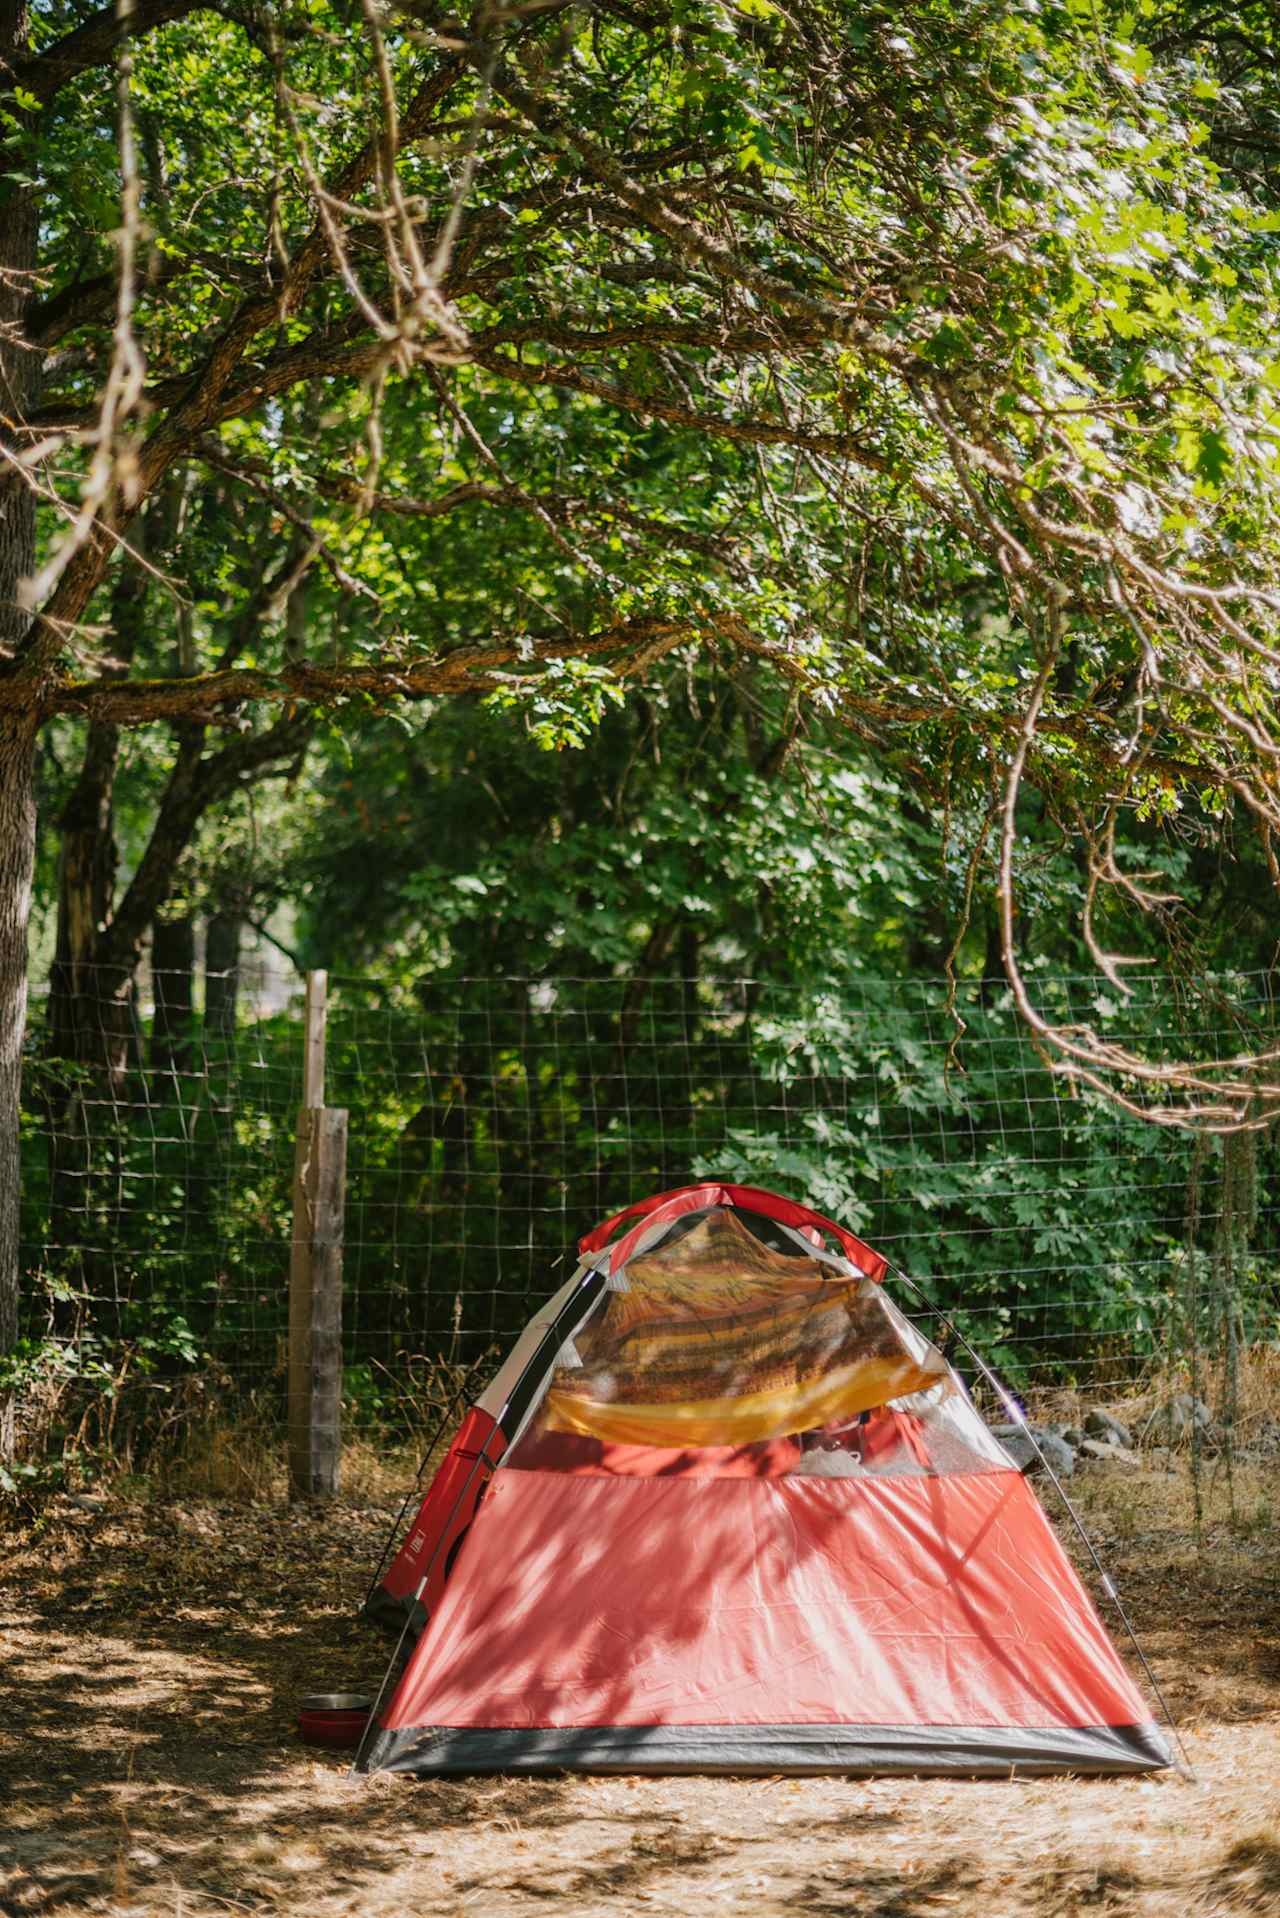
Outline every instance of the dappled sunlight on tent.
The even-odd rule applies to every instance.
[[[1026,1482],[982,1422],[956,1373],[882,1290],[883,1260],[830,1222],[758,1190],[704,1185],[632,1210],[639,1221],[621,1239],[589,1234],[578,1271],[539,1315],[460,1431],[370,1609],[422,1632],[362,1758],[368,1768],[436,1772],[516,1769],[983,1772],[1152,1769],[1170,1762],[1164,1742]]]

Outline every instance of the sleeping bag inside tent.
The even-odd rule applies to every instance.
[[[754,1188],[711,1184],[662,1195],[612,1219],[582,1240],[580,1268],[531,1325],[463,1423],[369,1609],[419,1631],[406,1667],[365,1741],[363,1768],[433,1774],[511,1771],[956,1773],[1131,1772],[1167,1766],[1171,1753],[1024,1477],[983,1423],[955,1372],[884,1291],[885,1261],[848,1232],[795,1203]]]

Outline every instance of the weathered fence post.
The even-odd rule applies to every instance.
[[[342,1371],[342,1271],[348,1113],[324,1104],[327,973],[313,970],[307,974],[303,1095],[296,1135],[289,1298],[288,1442],[290,1497],[332,1496],[337,1490],[341,1447],[340,1414]]]

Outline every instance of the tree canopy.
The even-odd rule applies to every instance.
[[[989,899],[1014,997],[1054,1069],[1161,1122],[1223,1128],[1265,1123],[1280,1097],[1273,1052],[1246,1042],[1226,1064],[1135,1047],[1040,1008],[1021,962],[1018,916],[1036,900],[1046,836],[1072,861],[1083,949],[1123,998],[1128,963],[1157,959],[1194,983],[1224,955],[1179,888],[1202,854],[1276,881],[1277,399],[1276,35],[1269,11],[1018,0],[700,0],[482,5],[465,17],[425,3],[147,0],[94,12],[56,1],[5,17],[7,177],[0,229],[0,351],[7,391],[0,581],[0,997],[6,1137],[16,1122],[38,738],[62,830],[60,960],[72,1002],[78,969],[113,970],[119,995],[198,835],[257,780],[295,774],[321,725],[359,733],[462,696],[552,749],[599,739],[628,690],[731,681],[767,721],[763,753],[707,783],[710,807],[769,815],[760,787],[799,745],[844,756],[942,825],[959,882],[945,956],[959,950],[972,901]],[[162,728],[138,801],[148,821],[119,883],[113,861],[121,728]],[[0,1178],[0,1238],[12,1243],[12,1190]]]
[[[580,740],[618,686],[675,649],[767,659],[810,712],[829,713],[880,759],[981,798],[1011,917],[1018,876],[1010,797],[1026,778],[1090,852],[1089,940],[1105,970],[1126,907],[1171,912],[1116,854],[1116,827],[1147,814],[1212,824],[1228,811],[1271,849],[1277,216],[1240,127],[1265,118],[1245,37],[1174,30],[1158,11],[976,4],[737,7],[482,10],[465,22],[424,10],[287,9],[224,15],[145,7],[134,16],[111,142],[105,24],[43,21],[15,106],[45,103],[39,136],[48,248],[30,329],[48,369],[25,455],[50,504],[33,628],[9,676],[10,699],[115,725],[284,709],[238,745],[227,779],[295,751],[297,705],[477,693],[519,712],[546,743]],[[109,585],[145,549],[152,641],[122,662],[109,641]],[[1114,1088],[1119,1060],[1098,1042],[1045,1029],[1073,1072]],[[1208,1119],[1237,1120],[1254,1083],[1207,1090]],[[304,639],[282,607],[309,569]]]

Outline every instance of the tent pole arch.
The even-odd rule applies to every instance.
[[[531,1319],[516,1344],[497,1365],[485,1389],[474,1399],[469,1394],[478,1368],[490,1356],[488,1350],[473,1361],[447,1409],[433,1429],[428,1445],[382,1547],[379,1560],[364,1598],[361,1612],[368,1617],[379,1617],[378,1595],[382,1585],[396,1574],[404,1551],[388,1553],[416,1496],[421,1500],[425,1468],[450,1419],[469,1405],[471,1412],[480,1412],[494,1424],[506,1413],[506,1395],[516,1391],[528,1366],[536,1361],[547,1328],[563,1325],[565,1309],[575,1299],[585,1274],[594,1261],[579,1261],[574,1272]],[[434,1490],[453,1450],[452,1444],[437,1466],[427,1497]],[[508,1444],[512,1436],[508,1430],[503,1436]],[[416,1571],[411,1583],[417,1584]]]

